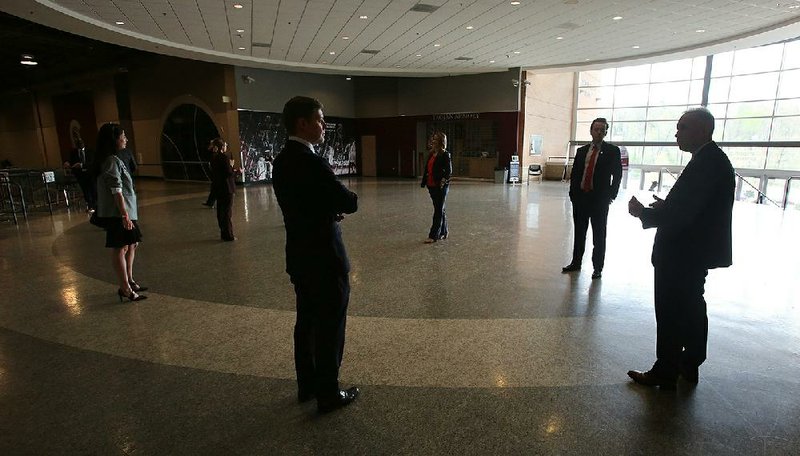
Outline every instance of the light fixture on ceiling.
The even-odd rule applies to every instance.
[[[475,28],[472,26],[467,26],[466,29],[468,30],[472,30]]]
[[[343,36],[342,39],[344,40],[348,40],[351,38],[348,36]]]
[[[416,57],[420,57],[423,55],[419,54],[416,54]]]
[[[233,7],[236,9],[242,9],[244,5],[236,3],[238,4],[233,4]]]
[[[348,76],[344,79],[346,79],[348,81],[352,80],[352,78]]]
[[[622,19],[624,18],[621,16],[614,16],[611,20],[618,21]]]
[[[368,19],[368,16],[364,15],[362,15],[358,17],[360,18],[358,19]]]
[[[513,51],[514,54],[520,54],[520,51]]]
[[[563,40],[563,37],[562,36],[558,36],[557,38],[556,36],[556,40]]]
[[[395,65],[395,68],[400,68],[400,65]]]
[[[330,51],[329,54],[331,55],[335,55],[335,51]]]
[[[239,33],[243,33],[246,31],[243,29],[236,29],[236,32]]]
[[[121,21],[115,21],[115,24],[118,25],[125,25],[125,22]]]
[[[520,5],[521,2],[517,1],[512,1],[509,3],[513,6],[517,6]]]
[[[638,45],[633,45],[632,48],[634,49],[638,49],[641,47]]]
[[[437,43],[433,45],[435,46],[433,47],[440,47],[441,45]]]
[[[495,60],[490,60],[489,63],[495,63]]]
[[[589,58],[585,58],[584,61],[590,61],[590,59]]]
[[[698,29],[694,31],[697,33],[704,33],[707,31],[704,29]]]
[[[247,48],[243,47],[238,47],[239,50],[244,50]]]
[[[21,57],[24,60],[32,60],[34,59],[33,55],[29,54],[22,54]]]
[[[35,66],[39,63],[33,60],[22,60],[19,62],[23,65],[31,66]]]

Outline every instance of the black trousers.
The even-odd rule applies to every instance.
[[[82,191],[88,209],[96,209],[97,194],[96,183],[95,179],[93,179],[90,172],[75,173],[76,179]]]
[[[438,186],[432,187],[427,187],[433,204],[434,210],[431,228],[430,228],[428,237],[431,239],[438,240],[442,237],[447,235],[448,231],[446,215],[446,201],[449,185],[445,185],[443,188]]]
[[[346,318],[350,288],[348,275],[333,275],[320,274],[316,275],[293,276],[291,280],[295,287],[297,316],[294,332],[294,351],[298,388],[305,391],[313,391],[319,400],[324,400],[338,395],[339,388],[338,379],[339,368],[342,361],[345,340]]]
[[[234,236],[232,222],[232,214],[233,194],[229,193],[220,194],[216,194],[217,200],[217,204],[216,209],[217,213],[217,217],[220,233],[222,239],[233,239]]]
[[[572,264],[580,266],[585,250],[586,236],[590,222],[592,227],[593,242],[592,261],[595,271],[603,271],[606,247],[606,231],[608,214],[610,202],[603,199],[595,199],[587,197],[574,200],[572,204],[573,208],[574,238]]]
[[[213,206],[215,204],[216,198],[215,192],[214,192],[213,188],[213,184],[212,182],[212,187],[206,200],[205,205],[209,206]]]
[[[679,265],[655,266],[655,310],[657,326],[656,361],[653,369],[665,377],[676,377],[680,366],[693,368],[701,365],[706,360],[706,353],[708,330],[707,307],[703,296],[705,279],[708,270],[683,264]]]

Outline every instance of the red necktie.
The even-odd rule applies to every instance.
[[[581,188],[584,192],[588,192],[592,190],[593,176],[595,166],[597,158],[599,154],[596,146],[592,146],[592,154],[587,168],[585,174],[582,184]]]

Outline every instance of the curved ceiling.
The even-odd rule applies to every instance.
[[[0,0],[0,10],[60,30],[120,45],[163,54],[240,66],[360,75],[426,76],[498,71],[513,67],[529,69],[572,69],[632,61],[649,61],[700,55],[800,37],[800,0],[521,0],[517,2],[506,0],[51,0]]]

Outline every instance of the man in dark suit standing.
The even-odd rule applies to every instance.
[[[573,207],[574,239],[572,261],[562,269],[562,274],[580,270],[585,248],[587,230],[590,222],[592,226],[593,242],[592,260],[594,269],[591,279],[597,279],[601,277],[604,264],[606,241],[606,230],[609,206],[618,194],[622,172],[620,148],[603,140],[607,133],[609,126],[605,118],[596,118],[589,127],[593,142],[577,149],[571,174],[569,196]]]
[[[712,139],[715,121],[712,114],[703,107],[685,112],[678,122],[676,137],[679,148],[693,155],[665,200],[657,199],[646,209],[634,196],[629,202],[629,213],[640,219],[644,228],[657,227],[652,256],[655,275],[655,310],[657,327],[656,362],[648,372],[629,370],[628,375],[637,383],[674,390],[679,376],[693,384],[699,383],[698,368],[706,358],[708,323],[704,293],[705,278],[709,269],[731,266],[732,262],[732,242],[731,225],[736,175],[728,158]]]
[[[64,163],[65,167],[70,168],[73,175],[77,181],[83,193],[88,212],[94,212],[96,208],[97,195],[97,191],[94,177],[90,171],[90,166],[88,152],[82,139],[78,138],[75,143],[75,149],[71,152],[69,161]]]
[[[319,413],[329,412],[349,404],[356,399],[360,391],[356,386],[345,390],[339,389],[338,374],[344,349],[346,316],[349,299],[349,262],[342,239],[339,223],[344,215],[357,211],[357,195],[344,187],[337,179],[327,161],[314,153],[313,145],[323,143],[325,127],[322,105],[318,100],[306,97],[294,97],[284,105],[283,120],[289,137],[283,149],[274,162],[273,187],[283,214],[286,233],[286,256],[287,270],[296,291],[297,318],[294,331],[295,359],[298,387],[298,401],[303,402],[316,398]]]

